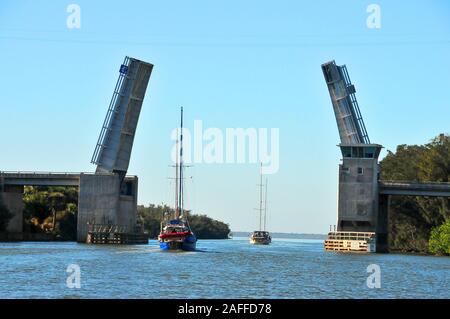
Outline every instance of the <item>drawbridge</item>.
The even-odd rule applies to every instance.
[[[329,233],[328,249],[333,250],[350,250],[359,251],[365,247],[352,247],[348,236],[364,236],[375,240],[373,247],[378,252],[388,252],[388,216],[391,196],[419,196],[450,197],[450,183],[421,183],[413,181],[379,181],[380,171],[378,159],[383,145],[371,143],[361,113],[355,94],[356,90],[350,79],[345,65],[339,66],[333,61],[322,64],[322,70],[329,93],[334,112],[340,138],[340,148],[342,156],[342,163],[339,167],[337,232]],[[368,251],[372,246],[366,244]]]
[[[124,239],[137,238],[136,233],[140,230],[137,221],[137,204],[138,182],[137,176],[126,176],[130,160],[138,122],[148,84],[153,68],[152,64],[126,56],[119,69],[119,74],[91,161],[97,166],[94,173],[23,172],[0,172],[0,193],[6,206],[14,215],[9,224],[7,230],[12,233],[21,233],[23,229],[23,196],[24,186],[63,186],[78,187],[79,192],[78,201],[77,234],[77,241],[85,242],[90,228],[101,229],[120,229]]]

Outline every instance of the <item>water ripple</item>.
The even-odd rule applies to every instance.
[[[450,298],[450,258],[386,254],[344,254],[324,252],[322,240],[290,240],[274,239],[273,244],[268,246],[251,246],[244,237],[231,240],[206,240],[198,242],[199,251],[174,253],[160,251],[155,240],[144,246],[98,246],[73,243],[0,243],[0,298],[219,298]],[[68,264],[78,264],[81,268],[81,289],[71,289],[66,286]],[[381,289],[369,289],[366,284],[368,274],[366,269],[371,263],[381,266]]]

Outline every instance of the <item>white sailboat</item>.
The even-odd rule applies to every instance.
[[[268,181],[266,177],[264,197],[264,205],[263,202],[263,188],[264,188],[262,172],[262,164],[261,162],[260,185],[260,189],[259,214],[259,230],[255,230],[250,236],[249,240],[251,244],[260,245],[269,245],[272,239],[270,233],[266,230],[267,216],[267,191]],[[264,218],[263,215],[263,210],[264,212]]]

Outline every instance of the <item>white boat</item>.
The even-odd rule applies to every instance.
[[[269,245],[271,242],[271,237],[269,232],[267,231],[255,231],[251,234],[250,239],[250,243],[256,245]]]
[[[264,184],[263,186],[262,167],[261,163],[261,170],[260,177],[261,175],[260,186],[260,194],[259,217],[259,230],[255,230],[250,236],[249,240],[251,244],[258,245],[269,245],[272,241],[270,233],[266,230],[267,218],[267,189],[268,181],[266,177],[264,197],[264,207],[263,204],[263,190]],[[263,216],[263,211],[264,213],[264,219]]]

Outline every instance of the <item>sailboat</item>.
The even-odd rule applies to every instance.
[[[263,206],[263,190],[264,184],[263,186],[262,167],[262,162],[261,164],[261,170],[260,191],[259,216],[259,230],[254,231],[250,236],[250,243],[260,245],[269,245],[271,242],[271,238],[270,233],[266,230],[267,212],[267,189],[268,181],[266,177],[264,197],[264,209]],[[264,210],[264,222],[262,222],[262,216]]]
[[[183,108],[181,108],[181,129],[179,141],[179,149],[178,146],[178,137],[177,140],[176,158],[175,197],[175,210],[173,218],[165,218],[161,224],[161,230],[158,238],[160,249],[165,250],[175,250],[194,251],[196,247],[197,238],[191,229],[187,217],[187,212],[184,208],[183,161]]]

